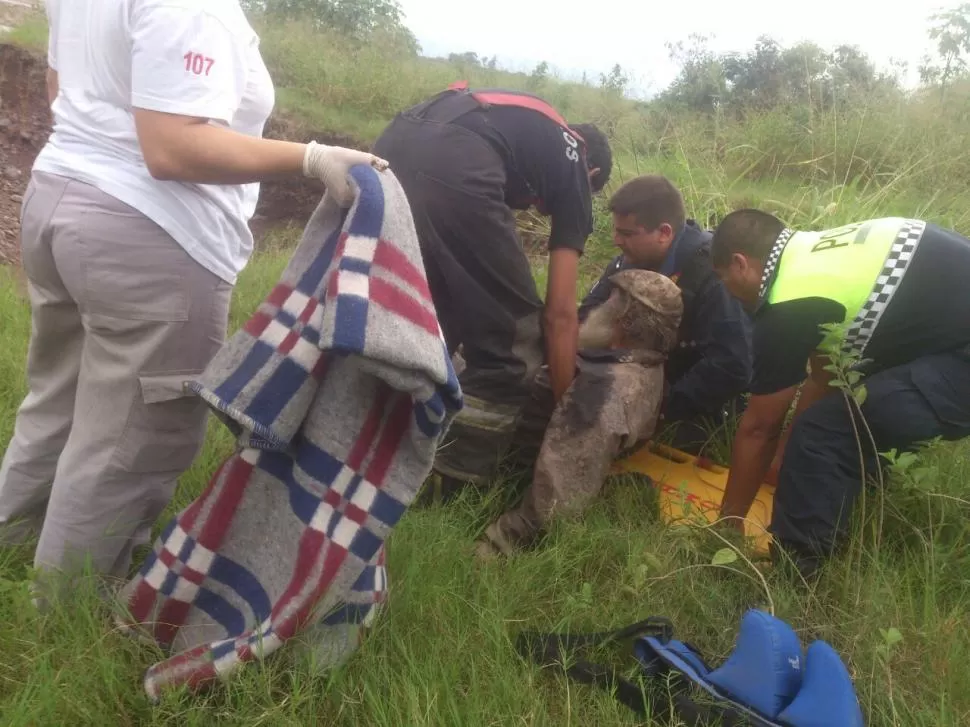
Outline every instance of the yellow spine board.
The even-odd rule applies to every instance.
[[[671,525],[686,522],[698,524],[710,523],[716,520],[726,487],[729,470],[676,449],[648,442],[640,449],[614,464],[613,473],[639,473],[649,476],[658,490],[662,518]],[[746,535],[754,539],[755,549],[766,554],[772,538],[766,529],[770,523],[775,487],[763,483],[746,518],[745,527]]]

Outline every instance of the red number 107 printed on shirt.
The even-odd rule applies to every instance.
[[[195,52],[189,51],[183,57],[185,61],[185,70],[196,75],[204,75],[208,76],[214,63],[214,59],[207,57]]]

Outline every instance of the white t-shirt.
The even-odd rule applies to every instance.
[[[132,107],[207,118],[211,122],[251,136],[260,136],[275,102],[273,85],[259,51],[259,40],[236,0],[45,0],[50,29],[49,65],[58,72],[59,92],[53,106],[54,126],[52,136],[37,158],[33,168],[87,182],[142,212],[169,233],[194,259],[227,282],[233,283],[252,253],[253,239],[247,223],[255,211],[260,185],[209,185],[155,180],[148,171],[137,139]]]

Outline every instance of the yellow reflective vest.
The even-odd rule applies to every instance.
[[[818,232],[786,232],[788,239],[776,247],[766,264],[766,279],[765,302],[772,304],[809,297],[822,297],[841,303],[846,311],[844,321],[851,321],[845,343],[859,350],[863,350],[881,315],[898,286],[925,228],[924,221],[893,217],[868,220]]]

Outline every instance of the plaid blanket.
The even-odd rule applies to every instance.
[[[187,684],[192,689],[229,673],[245,662],[270,655],[297,633],[312,645],[318,665],[333,666],[348,658],[385,597],[384,542],[430,471],[436,448],[462,403],[461,390],[449,358],[430,295],[407,199],[393,174],[358,165],[350,173],[357,198],[348,212],[326,196],[312,215],[282,277],[245,325],[224,344],[200,379],[189,384],[238,437],[238,450],[219,467],[202,494],[168,523],[140,571],[120,592],[126,612],[118,624],[135,636],[148,636],[172,655],[148,669],[143,686],[153,700],[165,686]]]

